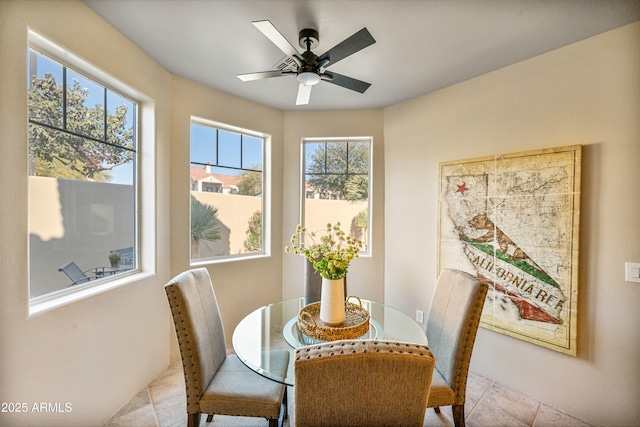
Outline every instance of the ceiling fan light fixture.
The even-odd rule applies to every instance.
[[[319,83],[321,79],[320,75],[318,73],[307,71],[306,71],[299,73],[297,76],[297,80],[302,84],[306,86],[311,86],[315,85]]]

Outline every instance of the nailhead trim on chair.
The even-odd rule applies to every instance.
[[[424,404],[428,397],[436,360],[428,346],[413,343],[379,340],[345,340],[325,343],[296,349],[294,356],[294,370],[296,381],[294,388],[295,396],[296,423],[307,426],[353,425],[358,426],[422,425],[426,408]]]
[[[296,360],[303,359],[319,358],[324,355],[337,356],[336,352],[339,350],[340,355],[362,354],[367,352],[363,339],[356,341],[337,341],[333,344],[329,345],[328,348],[341,347],[327,354],[322,351],[327,347],[321,346],[309,346],[296,349],[295,354]],[[376,352],[385,351],[391,353],[404,353],[413,354],[417,356],[425,356],[432,357],[432,353],[427,346],[411,343],[404,343],[384,341],[372,341],[372,345],[379,346],[375,350]]]
[[[476,298],[472,309],[469,315],[469,319],[466,323],[464,335],[463,344],[455,360],[465,359],[465,362],[459,364],[453,382],[452,389],[462,391],[456,394],[455,404],[464,404],[466,395],[466,385],[468,378],[468,371],[471,357],[465,358],[461,357],[462,354],[471,353],[473,349],[476,336],[477,328],[472,326],[479,322],[481,316],[485,298],[488,291],[488,286],[479,286],[478,293],[481,298]]]
[[[255,382],[245,374],[250,372],[235,355],[225,355],[224,346],[224,335],[213,290],[208,273],[205,269],[194,269],[180,274],[164,286],[174,322],[176,334],[180,348],[186,391],[186,407],[189,427],[197,427],[202,413],[206,414],[208,421],[212,419],[213,413],[222,415],[259,417],[269,419],[269,426],[275,426],[286,404],[287,391],[285,386],[261,377],[256,377]],[[247,389],[240,395],[236,397],[232,391],[236,382],[233,378],[241,382],[246,381]],[[276,351],[285,354],[287,359],[277,357],[284,370],[289,360],[289,351]],[[207,334],[202,347],[198,345],[198,333]],[[217,373],[221,373],[221,380],[217,383],[208,379],[214,377]],[[191,324],[191,315],[198,324]],[[287,415],[286,405],[283,417]],[[214,342],[209,342],[209,338],[213,338]]]
[[[184,315],[179,308],[180,304],[176,303],[178,299],[176,289],[172,286],[167,286],[166,288],[169,299],[172,300],[170,307],[174,317],[179,320],[180,327],[177,323],[175,324],[176,334],[179,342],[180,348],[185,350],[188,362],[182,357],[184,375],[187,394],[186,396],[187,404],[187,413],[193,413],[200,412],[199,403],[200,398],[204,392],[202,386],[197,379],[197,359],[192,349],[185,324]]]

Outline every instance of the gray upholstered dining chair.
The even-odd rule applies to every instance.
[[[175,325],[184,370],[186,393],[186,405],[189,427],[199,426],[201,413],[208,414],[207,422],[211,421],[214,414],[267,418],[270,426],[277,426],[283,405],[283,418],[287,417],[287,404],[286,386],[261,376],[247,368],[235,355],[227,355],[225,337],[221,315],[208,271],[204,268],[198,268],[181,273],[164,286]],[[270,356],[273,362],[280,367],[283,375],[287,368],[290,354],[286,351],[274,352]]]
[[[427,405],[439,413],[439,407],[451,405],[455,427],[461,427],[465,425],[464,407],[469,366],[482,311],[489,286],[477,278],[465,272],[452,269],[444,269],[439,277],[427,322],[426,331],[429,347],[437,360]]]
[[[294,368],[295,381],[294,392],[294,418],[296,426],[326,426],[330,425],[351,426],[423,426],[426,408],[423,402],[427,400],[435,363],[435,359],[427,346],[393,341],[361,340],[342,340],[299,348],[295,351]]]

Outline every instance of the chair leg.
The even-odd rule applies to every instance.
[[[209,414],[207,417],[206,422],[209,423],[213,420],[214,415],[213,414]]]
[[[435,412],[435,413],[439,414],[441,412],[439,407],[435,407],[433,408]]]
[[[269,427],[278,427],[278,419],[269,419]]]
[[[287,392],[287,388],[285,387],[284,395],[283,399],[284,411],[283,419],[287,419],[288,417],[288,403]]]
[[[192,414],[188,414],[188,427],[199,427],[200,423],[200,413],[190,413]]]
[[[454,422],[455,427],[465,427],[464,406],[464,404],[460,404],[456,405],[452,405],[452,410]]]

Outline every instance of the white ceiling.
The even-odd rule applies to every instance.
[[[213,88],[283,110],[355,109],[382,108],[486,73],[640,19],[640,0],[270,0],[85,0],[86,4],[170,72]],[[271,70],[285,55],[251,24],[251,21],[269,19],[293,45],[298,48],[298,31],[304,28],[318,29],[321,43],[313,52],[319,55],[365,26],[377,42],[328,69],[370,83],[371,87],[362,94],[325,82],[313,87],[309,106],[294,106],[298,84],[293,76],[248,82],[239,81],[237,74]]]

